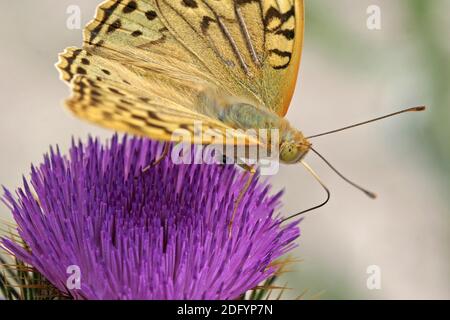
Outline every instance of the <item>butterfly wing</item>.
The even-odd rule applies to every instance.
[[[73,94],[66,102],[67,107],[78,117],[98,124],[104,127],[167,141],[177,141],[182,135],[185,142],[187,133],[194,143],[205,143],[210,144],[228,142],[239,144],[253,145],[259,143],[255,139],[240,132],[230,131],[231,128],[216,120],[178,104],[176,101],[183,101],[185,105],[194,104],[195,96],[194,92],[200,92],[203,87],[193,79],[187,81],[185,85],[179,84],[175,93],[173,86],[175,79],[171,79],[170,85],[165,86],[166,74],[160,77],[153,75],[152,87],[149,87],[145,78],[121,64],[76,48],[68,48],[61,56],[58,66],[62,71],[63,79],[71,81]],[[84,66],[72,62],[76,60]]]
[[[258,143],[256,139],[239,132],[219,121],[196,111],[203,92],[216,92],[215,79],[201,69],[194,56],[190,56],[184,47],[173,38],[158,18],[152,6],[145,1],[139,2],[139,7],[133,7],[132,1],[107,1],[98,8],[96,18],[85,28],[83,49],[77,48],[69,48],[60,55],[60,60],[57,66],[63,79],[71,84],[73,93],[66,103],[69,109],[79,117],[108,128],[152,137],[161,140],[175,140],[174,132],[189,132],[194,139],[202,137],[201,143],[214,143],[219,136],[228,143],[254,145]]]
[[[243,97],[251,101],[257,106],[265,106],[281,116],[285,116],[293,95],[299,69],[303,38],[304,20],[304,11],[303,0],[229,0],[225,1],[207,0],[154,0],[157,11],[165,25],[202,63],[204,67],[217,77],[221,87],[227,88],[234,96]]]
[[[231,129],[219,120],[207,116],[199,106],[199,98],[206,92],[245,99],[257,106],[267,106],[280,115],[285,114],[292,95],[300,56],[303,2],[291,0],[233,0],[221,1],[219,7],[216,1],[206,0],[179,0],[175,1],[153,0],[132,1],[128,0],[108,0],[98,7],[96,18],[85,28],[83,49],[70,48],[60,56],[59,68],[63,79],[72,84],[74,93],[67,103],[70,109],[79,116],[110,128],[144,134],[162,140],[171,140],[170,134],[178,128],[187,129],[198,136],[193,127],[195,120],[205,122],[206,126],[221,132]],[[146,110],[145,116],[138,110]]]

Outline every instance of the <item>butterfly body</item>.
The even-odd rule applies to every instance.
[[[69,109],[79,117],[105,127],[166,141],[174,141],[174,132],[181,129],[189,132],[204,143],[214,143],[214,137],[221,135],[228,141],[242,140],[245,145],[265,145],[272,142],[240,132],[249,129],[275,129],[279,131],[280,160],[287,163],[299,162],[309,150],[309,144],[300,132],[291,126],[284,117],[291,101],[296,83],[303,41],[304,17],[303,0],[107,0],[99,6],[96,17],[84,30],[83,48],[68,48],[60,57],[58,67],[64,80],[70,83],[73,93],[66,103]],[[197,122],[202,122],[202,131],[194,130]]]
[[[245,98],[229,97],[223,96],[216,92],[204,92],[198,97],[197,110],[200,112],[220,121],[228,126],[232,130],[250,130],[253,134],[257,135],[262,146],[269,148],[274,142],[280,154],[280,161],[287,163],[294,163],[299,161],[305,156],[309,149],[310,144],[301,132],[291,125],[288,120],[274,112],[270,108],[263,106],[256,106],[249,102]],[[276,135],[271,135],[274,130]],[[275,137],[277,141],[272,141]]]
[[[273,137],[272,132],[275,131],[278,141],[275,142],[280,153],[280,161],[287,163],[295,163],[301,160],[308,152],[310,144],[301,132],[292,126],[288,120],[272,112],[267,108],[256,107],[252,105],[244,103],[237,103],[220,108],[220,113],[217,115],[219,120],[233,128],[237,128],[247,130],[254,130],[261,142],[266,146],[270,146],[273,141],[270,139]],[[264,134],[260,134],[258,130],[263,130]]]

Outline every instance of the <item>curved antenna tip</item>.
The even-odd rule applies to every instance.
[[[411,108],[411,111],[417,112],[424,111],[428,108],[425,106],[419,106],[417,107]]]
[[[310,150],[314,152],[318,157],[322,159],[325,163],[330,168],[340,177],[345,181],[357,189],[361,191],[367,196],[372,199],[376,199],[378,197],[375,193],[368,190],[355,183],[347,178],[339,171],[322,155],[316,150],[312,147],[310,147]]]
[[[366,190],[364,190],[364,192],[368,197],[372,199],[376,199],[378,198],[377,194]]]

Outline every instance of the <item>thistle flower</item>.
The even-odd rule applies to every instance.
[[[234,202],[247,180],[236,166],[208,164],[201,165],[189,164],[175,165],[168,156],[160,163],[144,173],[142,169],[152,162],[162,150],[162,144],[142,138],[119,138],[116,134],[108,144],[102,145],[98,140],[90,138],[87,144],[73,142],[68,155],[63,157],[58,149],[51,149],[39,167],[32,167],[30,183],[25,179],[15,196],[5,188],[4,201],[12,212],[18,227],[18,233],[25,247],[8,237],[2,239],[2,246],[17,258],[35,268],[63,294],[76,299],[234,299],[271,277],[277,269],[271,263],[296,245],[292,242],[300,235],[295,222],[283,227],[275,213],[279,206],[281,193],[269,195],[270,186],[256,177],[252,182],[236,213],[231,236],[228,226],[234,207]],[[80,287],[75,289],[68,286],[68,269],[76,265],[80,272]],[[200,151],[195,148],[192,157]]]

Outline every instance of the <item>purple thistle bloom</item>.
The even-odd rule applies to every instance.
[[[231,165],[175,165],[168,156],[157,166],[144,173],[141,169],[153,161],[162,150],[162,144],[147,139],[124,137],[121,142],[116,134],[110,143],[103,145],[97,140],[90,139],[86,145],[74,142],[67,157],[52,149],[38,168],[32,167],[30,185],[24,178],[24,187],[17,190],[17,198],[5,188],[4,201],[10,209],[18,226],[18,231],[29,251],[9,238],[2,238],[2,245],[21,260],[35,267],[60,291],[76,299],[235,299],[272,275],[277,269],[270,264],[295,246],[293,242],[299,235],[297,223],[281,226],[279,217],[274,215],[280,204],[281,193],[271,197],[269,184],[254,179],[237,212],[230,238],[228,226],[234,207],[234,201],[246,182],[240,170]],[[68,266],[79,266],[81,289],[68,289]]]

